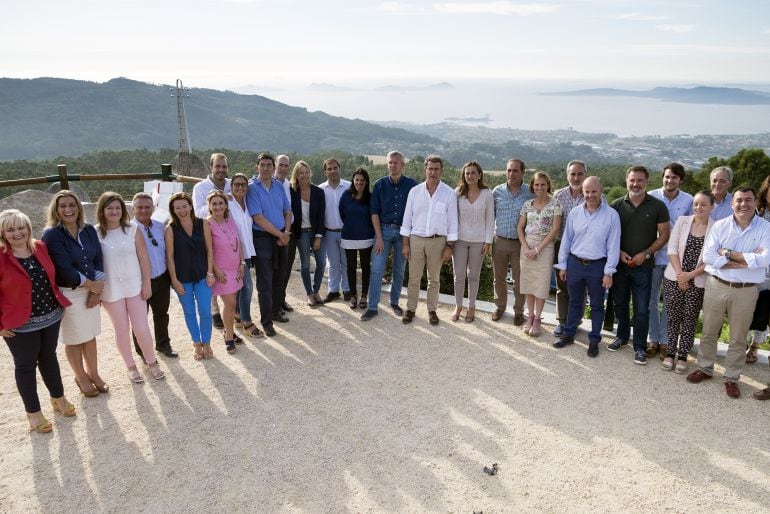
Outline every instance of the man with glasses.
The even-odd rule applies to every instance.
[[[152,196],[147,193],[141,192],[134,195],[132,203],[134,214],[133,222],[138,228],[145,238],[145,244],[150,261],[151,277],[151,296],[147,301],[147,308],[152,310],[155,345],[156,351],[170,358],[177,358],[178,354],[172,349],[168,332],[170,295],[171,281],[167,270],[166,263],[164,232],[165,225],[151,218],[154,211],[154,202]],[[134,346],[138,354],[144,358],[134,336]]]

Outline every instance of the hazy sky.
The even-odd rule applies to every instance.
[[[686,82],[721,83],[770,82],[770,3],[766,0],[685,1],[629,0],[498,1],[256,0],[8,0],[0,21],[0,75],[23,78],[49,76],[103,81],[120,76],[153,83],[173,83],[178,77],[191,87],[234,88],[249,84],[262,86],[322,82],[344,84],[356,81],[419,82],[465,78],[566,78],[596,81],[642,80],[663,83]]]

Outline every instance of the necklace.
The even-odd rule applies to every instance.
[[[27,269],[31,272],[37,268],[37,264],[35,259],[31,255],[27,257],[18,257],[17,255],[17,260]]]

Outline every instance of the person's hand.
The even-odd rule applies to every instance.
[[[101,302],[101,296],[102,295],[91,292],[89,292],[86,302],[86,306],[88,309],[99,306]]]
[[[244,275],[245,269],[246,271],[245,264],[242,262],[239,266],[238,270],[236,274],[236,281],[241,281]]]
[[[313,251],[317,251],[320,249],[321,245],[321,238],[319,237],[315,237],[313,241],[312,246]]]
[[[487,243],[482,244],[482,248],[481,252],[482,256],[486,256],[490,251],[491,249],[491,245]]]
[[[451,260],[453,253],[453,249],[447,246],[446,246],[442,253],[442,262],[445,263],[449,262]]]
[[[278,246],[288,246],[290,238],[290,233],[286,232],[282,232],[277,242]]]
[[[180,296],[184,296],[185,294],[185,290],[182,284],[182,283],[177,280],[173,280],[172,282],[172,286],[176,293]]]
[[[141,298],[146,301],[152,296],[151,284],[143,284],[141,290]]]
[[[206,284],[210,287],[211,287],[215,284],[216,280],[214,275],[212,274],[207,274],[206,277]]]
[[[631,256],[627,253],[626,252],[621,250],[620,253],[620,262],[630,267],[634,266],[632,262],[633,260]]]
[[[644,254],[645,253],[641,252],[633,256],[632,260],[633,264],[634,265],[630,267],[637,267],[643,265],[646,259]]]
[[[525,255],[528,259],[532,260],[536,260],[538,255],[538,252],[535,246],[534,248],[530,248],[525,251]]]
[[[403,244],[402,249],[402,254],[406,260],[410,260],[410,246],[407,242],[407,244]]]
[[[610,275],[604,275],[602,279],[602,284],[603,288],[608,289],[612,288],[613,282],[613,277]]]
[[[1,330],[0,331],[0,337],[9,338],[11,338],[15,336],[15,333],[12,331],[8,329],[3,329]]]
[[[219,268],[215,266],[213,270],[214,275],[217,282],[221,284],[226,284],[227,282],[227,277],[226,273]]]
[[[377,254],[381,253],[384,249],[384,243],[382,238],[381,237],[377,237],[374,246],[374,253]]]
[[[559,270],[559,277],[562,281],[566,282],[567,278],[567,271],[565,270]]]

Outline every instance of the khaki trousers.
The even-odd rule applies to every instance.
[[[408,282],[407,305],[408,310],[415,312],[418,304],[421,280],[423,272],[427,264],[428,283],[427,288],[427,306],[429,312],[437,310],[440,286],[440,274],[442,263],[442,255],[446,245],[446,236],[440,236],[429,238],[412,235],[410,241],[409,278]]]
[[[758,294],[757,287],[733,288],[720,282],[714,276],[709,276],[706,281],[703,306],[703,326],[698,355],[698,364],[700,369],[709,376],[713,375],[714,365],[717,353],[718,338],[720,333],[725,312],[727,311],[730,337],[729,347],[725,362],[724,380],[737,381],[740,377],[746,358],[746,337],[751,323]]]
[[[525,300],[525,296],[520,293],[520,259],[521,245],[518,239],[513,240],[495,236],[493,241],[492,256],[493,263],[495,304],[497,308],[505,310],[507,307],[508,286],[506,282],[507,269],[510,264],[514,283],[514,314],[523,314]]]

